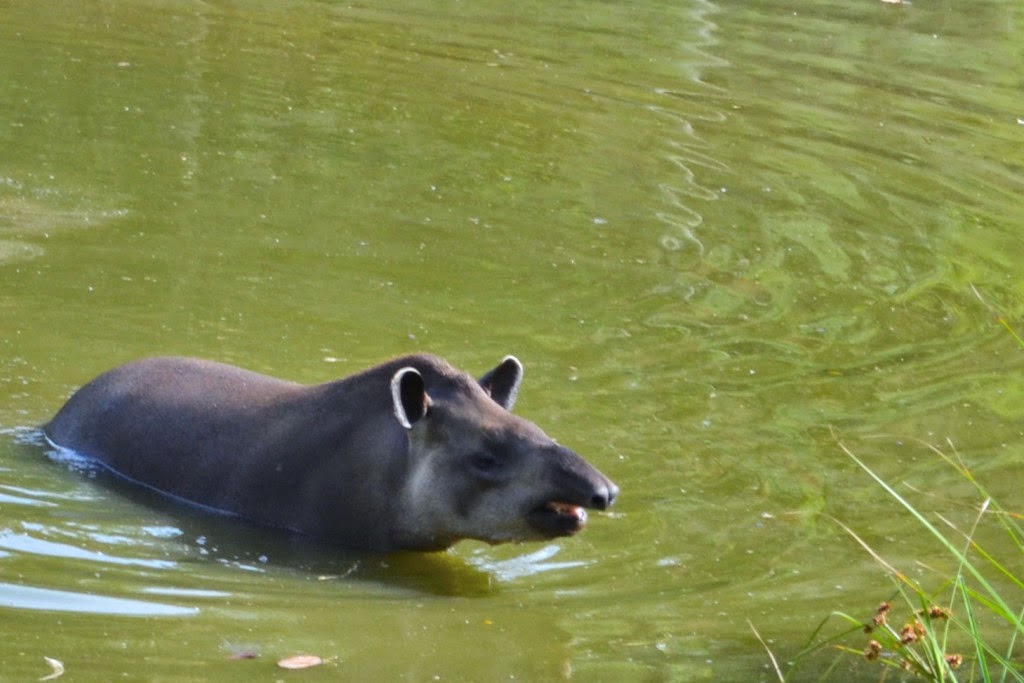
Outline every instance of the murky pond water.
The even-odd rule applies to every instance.
[[[8,2],[0,6],[0,611],[0,679],[33,680],[50,672],[44,657],[60,659],[74,680],[274,680],[279,657],[308,651],[329,659],[309,680],[771,680],[767,657],[748,626],[750,619],[782,658],[792,657],[829,610],[867,613],[893,589],[874,562],[831,519],[841,519],[937,589],[946,559],[840,450],[838,438],[929,509],[969,517],[972,491],[919,441],[955,447],[1008,508],[1020,509],[1024,431],[1023,352],[992,311],[1020,330],[1023,315],[1024,107],[1020,86],[1024,16],[1012,0],[961,3],[644,1],[636,3],[332,3]],[[620,502],[579,537],[548,544],[496,547],[465,543],[442,555],[365,556],[339,552],[170,506],[51,460],[35,431],[76,387],[112,365],[155,353],[205,356],[300,381],[324,381],[413,350],[430,350],[475,373],[513,352],[527,363],[526,385],[516,410],[589,458],[623,487]],[[863,676],[852,660],[832,678]]]

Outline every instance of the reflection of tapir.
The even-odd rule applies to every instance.
[[[552,441],[535,425],[510,413],[523,376],[521,363],[510,356],[478,381],[433,356],[416,355],[400,358],[345,379],[314,386],[295,384],[229,366],[194,359],[160,358],[139,361],[109,371],[77,391],[44,430],[50,441],[96,461],[131,481],[208,508],[358,548],[439,550],[467,537],[493,543],[550,538],[574,534],[586,524],[586,508],[606,509],[614,501],[619,488],[574,452]]]

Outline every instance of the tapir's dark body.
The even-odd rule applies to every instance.
[[[221,364],[186,358],[154,358],[112,369],[78,391],[44,429],[52,443],[96,460],[122,476],[162,492],[267,525],[289,529],[356,548],[438,550],[466,537],[495,542],[541,539],[576,533],[586,521],[582,507],[605,508],[615,499],[618,487],[570,450],[553,442],[533,424],[511,414],[523,370],[511,356],[478,382],[434,356],[418,355],[397,359],[348,378],[313,387],[292,383]]]

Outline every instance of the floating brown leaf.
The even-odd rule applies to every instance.
[[[302,669],[320,665],[324,662],[321,657],[314,655],[296,655],[281,659],[277,663],[279,667],[286,669]]]

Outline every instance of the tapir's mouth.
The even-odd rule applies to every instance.
[[[587,513],[585,509],[578,505],[557,501],[550,501],[530,511],[526,520],[537,530],[547,537],[565,536],[572,535],[580,531],[585,526],[587,519]]]

